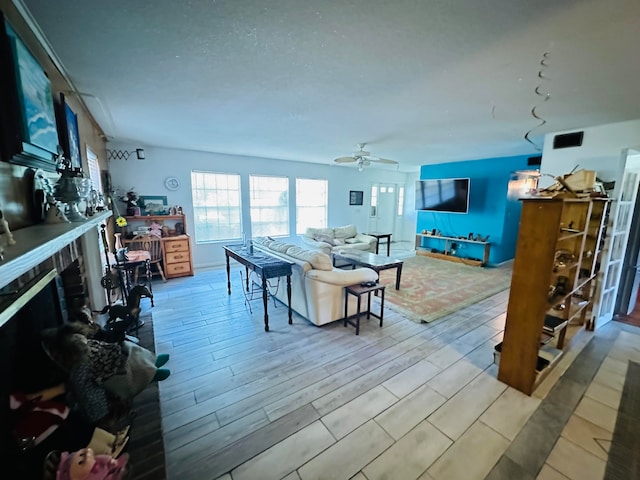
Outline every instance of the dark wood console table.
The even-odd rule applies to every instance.
[[[231,295],[230,266],[230,258],[232,258],[241,264],[245,266],[246,276],[246,290],[249,291],[249,270],[252,270],[260,276],[262,280],[262,292],[264,311],[264,317],[265,331],[269,332],[268,317],[268,302],[267,279],[286,276],[287,280],[287,291],[289,324],[292,324],[291,293],[291,282],[292,264],[258,251],[250,251],[243,245],[228,245],[223,247],[225,251],[228,289],[228,294]]]

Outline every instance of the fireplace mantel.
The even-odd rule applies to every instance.
[[[51,224],[39,224],[12,232],[16,241],[15,245],[5,247],[4,260],[0,261],[0,288],[4,287],[17,278],[43,262],[60,250],[82,236],[90,230],[95,228],[104,223],[112,216],[112,212],[108,210],[96,214],[83,222]]]

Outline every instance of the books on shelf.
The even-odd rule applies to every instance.
[[[556,333],[567,325],[567,320],[547,314],[545,316],[543,329],[547,332],[554,334]]]

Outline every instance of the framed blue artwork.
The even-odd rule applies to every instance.
[[[62,129],[63,134],[61,136],[63,151],[65,155],[70,161],[72,168],[82,168],[82,163],[80,149],[80,142],[77,116],[65,101],[64,94],[60,93],[62,114],[60,116],[64,118]]]
[[[51,171],[55,170],[59,142],[51,83],[44,70],[14,30],[2,16],[0,20],[0,63],[3,67],[0,73],[0,122],[4,130],[1,140],[2,158],[11,162],[43,169]]]

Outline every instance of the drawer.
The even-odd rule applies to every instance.
[[[190,262],[190,256],[188,251],[176,251],[174,252],[166,252],[166,260],[167,264],[171,264],[185,262]]]
[[[177,240],[173,241],[165,241],[164,247],[166,252],[178,252],[176,251],[189,252],[189,244],[188,240]]]
[[[185,262],[168,264],[165,267],[167,276],[168,275],[191,273],[191,265],[189,261]]]

